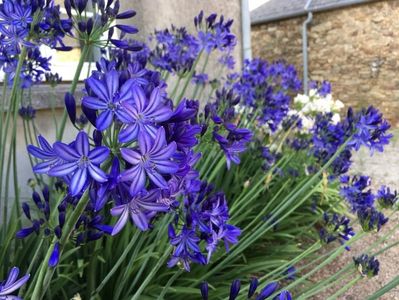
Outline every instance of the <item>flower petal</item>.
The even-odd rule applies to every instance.
[[[161,188],[165,189],[169,187],[168,186],[166,181],[161,174],[153,170],[145,170],[148,172],[146,172],[150,179],[154,184],[160,188]]]
[[[87,134],[83,131],[80,131],[76,137],[75,148],[77,152],[81,156],[87,156],[89,153],[89,143]]]
[[[164,174],[172,174],[176,173],[179,169],[179,168],[178,164],[172,161],[165,160],[162,160],[155,162],[156,167],[159,173]]]
[[[138,110],[139,111],[143,111],[145,107],[146,103],[146,97],[144,92],[142,88],[138,86],[133,86],[131,92],[132,90],[132,94],[135,101],[136,106]]]
[[[99,115],[96,121],[96,128],[101,131],[102,131],[108,128],[111,124],[113,120],[113,112],[110,110],[105,110]]]
[[[88,170],[90,174],[90,175],[96,182],[100,182],[102,183],[107,181],[108,179],[106,173],[101,169],[93,164],[91,164],[88,166]]]
[[[48,171],[48,175],[50,176],[57,177],[62,177],[68,175],[69,175],[73,172],[78,168],[78,163],[76,162],[72,162],[68,163],[64,163],[53,167]]]
[[[79,153],[72,147],[61,142],[55,142],[53,147],[56,154],[62,159],[66,161],[72,162],[77,161],[80,157]]]
[[[123,228],[125,226],[129,216],[129,212],[128,205],[124,205],[124,208],[120,217],[116,224],[115,224],[111,234],[113,236],[119,233]]]
[[[87,97],[83,97],[82,102],[83,105],[91,109],[100,110],[104,110],[108,108],[108,106],[106,102],[105,101],[98,98],[93,97],[89,96],[85,96]]]
[[[105,80],[107,85],[108,95],[108,99],[111,100],[115,97],[114,96],[118,90],[119,88],[119,76],[117,71],[115,70],[110,70],[105,76]]]
[[[129,125],[122,129],[119,133],[118,137],[119,141],[123,143],[127,143],[137,139],[139,128],[139,126],[135,123],[136,124]]]
[[[110,150],[107,147],[103,146],[99,146],[101,147],[96,147],[96,148],[90,151],[88,156],[91,162],[96,165],[100,165],[102,163],[108,158],[110,154]]]
[[[122,148],[120,149],[122,157],[128,162],[133,165],[137,165],[140,161],[142,156],[137,152],[131,149],[126,148]]]
[[[105,86],[104,83],[93,76],[90,76],[86,81],[89,86],[94,93],[102,100],[107,101],[112,99],[108,99],[107,91]]]
[[[87,169],[85,168],[79,168],[74,174],[72,177],[69,188],[72,196],[75,196],[81,192],[83,188],[87,181]]]

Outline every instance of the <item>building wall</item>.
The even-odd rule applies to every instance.
[[[309,75],[312,80],[328,80],[332,82],[334,96],[343,101],[347,106],[362,107],[369,105],[374,105],[380,108],[393,125],[398,125],[399,117],[399,1],[392,0],[390,1],[378,1],[368,4],[353,6],[331,11],[315,13],[313,21],[309,28]],[[302,72],[302,24],[306,17],[298,17],[292,19],[252,26],[252,40],[253,54],[268,60],[284,59],[293,64]]]

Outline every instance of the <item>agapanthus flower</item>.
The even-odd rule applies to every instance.
[[[162,91],[158,88],[154,88],[148,100],[143,90],[138,86],[134,86],[132,89],[132,94],[134,101],[134,105],[127,104],[123,106],[125,113],[120,116],[120,120],[125,124],[119,134],[119,141],[126,143],[137,139],[139,135],[145,135],[154,140],[159,126],[157,124],[168,120],[172,114],[171,108],[163,103]]]
[[[114,115],[120,118],[123,117],[124,110],[121,103],[133,100],[132,89],[133,82],[129,80],[122,84],[120,84],[120,80],[118,72],[116,70],[112,70],[104,74],[103,78],[100,79],[93,75],[86,79],[86,83],[89,90],[87,96],[83,97],[82,102],[83,106],[91,109],[100,111],[95,124],[97,129],[102,131],[108,128],[112,123]]]
[[[30,105],[26,106],[27,107],[22,106],[18,111],[19,115],[25,120],[30,120],[34,119],[36,114],[36,110]]]
[[[19,279],[18,278],[19,272],[19,268],[15,267],[13,267],[10,271],[6,280],[0,282],[0,299],[6,299],[4,300],[13,299],[20,299],[16,296],[10,295],[24,285],[29,279],[30,278],[30,274],[25,275]]]
[[[382,185],[378,191],[376,197],[376,199],[379,205],[383,208],[391,208],[395,205],[396,201],[397,203],[398,195],[396,190],[391,192],[391,190],[390,188],[383,185]]]
[[[176,143],[171,141],[170,145],[166,143],[165,131],[163,127],[160,127],[156,133],[155,139],[153,140],[147,135],[140,135],[138,140],[139,148],[134,150],[126,148],[121,148],[121,155],[132,167],[122,173],[119,178],[120,182],[131,181],[130,190],[132,196],[145,189],[147,176],[151,182],[160,188],[168,189],[167,180],[163,177],[169,175],[176,173],[178,169],[178,165],[172,159],[176,151]]]
[[[205,264],[206,262],[204,257],[201,252],[199,245],[200,239],[196,234],[194,230],[184,227],[178,235],[175,234],[173,227],[169,226],[169,237],[171,245],[175,246],[175,248],[171,258],[168,263],[168,267],[174,267],[177,263],[181,263],[186,271],[190,271],[190,262],[193,261],[200,264]]]
[[[355,235],[353,229],[350,225],[350,219],[344,216],[340,216],[336,213],[332,214],[324,213],[323,216],[323,222],[322,227],[319,231],[320,238],[322,242],[327,244],[337,240],[342,244],[343,244]],[[346,249],[349,250],[348,246]]]
[[[372,277],[377,275],[379,271],[379,261],[373,256],[368,256],[367,254],[363,254],[357,257],[353,257],[354,263],[358,270],[362,276]]]
[[[370,178],[367,176],[356,176],[352,177],[344,176],[340,179],[342,184],[340,191],[340,194],[344,197],[351,207],[352,211],[356,211],[362,208],[372,207],[374,204],[374,196],[372,193],[371,189],[366,189],[370,186],[371,182]]]
[[[131,197],[130,201],[125,204],[119,205],[111,209],[111,214],[114,216],[120,216],[118,221],[115,225],[112,231],[112,235],[115,235],[121,231],[127,222],[129,217],[134,224],[141,230],[144,231],[149,229],[149,222],[151,219],[150,213],[165,212],[169,211],[169,206],[158,202],[160,195],[160,189],[156,189],[148,192],[142,193],[137,194]]]
[[[363,230],[366,232],[374,231],[377,232],[380,230],[383,225],[387,223],[388,219],[382,212],[380,212],[373,207],[362,207],[357,210],[357,214],[358,218]]]
[[[106,147],[100,146],[90,150],[88,138],[86,132],[79,132],[74,143],[68,145],[61,142],[56,142],[52,148],[44,138],[40,138],[41,144],[44,149],[40,149],[34,146],[29,146],[28,150],[30,154],[47,161],[38,164],[34,167],[34,171],[40,173],[46,173],[51,176],[60,177],[70,176],[69,185],[69,190],[72,196],[77,196],[91,179],[97,182],[103,182],[107,181],[107,175],[99,167],[109,156],[110,150]]]
[[[276,131],[282,121],[287,115],[291,99],[290,92],[297,92],[301,87],[301,82],[298,77],[295,69],[292,65],[288,65],[283,62],[276,62],[271,64],[261,59],[253,59],[252,61],[246,60],[243,67],[242,74],[233,85],[234,91],[241,97],[242,105],[258,110],[260,114],[259,121],[269,127],[271,131]]]
[[[150,52],[150,62],[157,68],[181,75],[191,70],[200,53],[199,41],[193,35],[189,34],[184,27],[178,28],[172,26],[172,28],[161,31],[156,31],[152,37],[156,43],[156,48]]]

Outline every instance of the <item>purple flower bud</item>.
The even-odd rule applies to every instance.
[[[72,18],[71,5],[71,4],[70,0],[64,0],[64,6],[66,11],[69,18]]]
[[[200,289],[203,300],[208,300],[208,296],[209,290],[208,283],[204,281],[205,282],[201,283]]]
[[[138,32],[138,29],[132,26],[119,24],[115,26],[117,28],[123,32],[127,33],[134,34]]]
[[[236,299],[238,295],[240,290],[241,284],[240,280],[237,279],[233,281],[230,288],[230,295],[229,300],[234,300]]]
[[[54,248],[50,257],[48,264],[49,267],[52,268],[58,265],[59,261],[59,255],[60,257],[59,248],[59,244],[57,241],[54,246]]]
[[[251,279],[250,284],[249,290],[248,293],[248,298],[251,298],[254,294],[258,286],[258,279],[254,277],[254,278]]]
[[[76,103],[75,99],[71,93],[67,92],[64,99],[67,112],[72,123],[75,124],[76,120]]]
[[[95,129],[93,132],[93,139],[96,147],[101,146],[103,137],[102,132],[99,130]]]
[[[274,293],[277,289],[278,287],[278,283],[276,282],[272,282],[264,287],[260,293],[256,298],[256,300],[264,300]]]
[[[56,226],[54,230],[54,232],[57,238],[60,239],[62,235],[62,228],[61,230],[60,226]]]
[[[42,194],[44,198],[45,202],[47,202],[48,203],[50,198],[50,194],[49,189],[47,185],[46,184],[42,190]]]
[[[61,211],[63,212],[60,212],[58,217],[59,225],[61,228],[62,228],[65,223],[65,212]]]
[[[136,14],[137,13],[133,10],[130,10],[123,12],[117,15],[116,18],[117,19],[126,19],[134,17]]]
[[[87,27],[86,22],[84,21],[79,21],[78,24],[78,28],[80,32],[85,32]]]
[[[39,194],[37,192],[33,192],[32,194],[32,198],[36,205],[40,210],[43,208],[43,204]]]
[[[28,219],[31,219],[30,208],[28,204],[29,203],[24,202],[23,204],[22,202],[22,208],[25,215]]]
[[[87,22],[87,26],[86,31],[88,35],[90,35],[92,31],[93,27],[93,19],[91,18],[89,18]]]

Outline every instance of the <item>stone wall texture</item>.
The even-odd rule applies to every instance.
[[[357,5],[329,11],[314,13],[313,21],[309,28],[308,34],[309,76],[311,80],[328,80],[332,82],[334,97],[343,101],[347,106],[362,107],[369,105],[374,105],[381,109],[384,114],[395,126],[399,126],[399,0],[382,0],[361,5]],[[284,59],[293,64],[302,72],[303,65],[302,58],[302,24],[306,17],[297,17],[295,18],[252,26],[252,48],[254,57],[261,57],[268,60]]]

